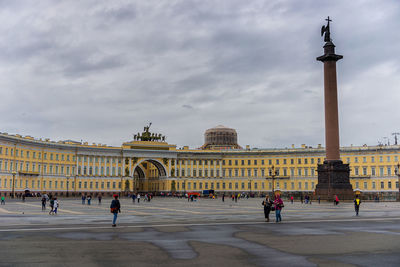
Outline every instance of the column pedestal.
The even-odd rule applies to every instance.
[[[343,200],[350,200],[354,199],[354,194],[352,186],[350,183],[349,175],[350,171],[349,164],[345,164],[340,160],[332,160],[330,161],[324,161],[324,163],[318,165],[318,182],[315,193],[323,200],[327,200],[332,201],[335,195],[337,195],[340,201]]]

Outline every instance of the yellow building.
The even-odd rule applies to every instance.
[[[168,144],[163,136],[149,132],[149,127],[141,134],[135,135],[134,140],[125,143],[120,147],[114,147],[98,144],[92,144],[70,141],[55,141],[37,139],[27,136],[0,134],[0,193],[8,195],[14,193],[20,194],[28,190],[33,193],[50,192],[57,195],[104,194],[138,191],[145,192],[180,192],[208,190],[212,189],[221,194],[248,192],[261,195],[278,188],[283,194],[303,195],[313,193],[318,180],[316,171],[318,163],[323,163],[325,152],[323,147],[312,148],[303,145],[299,148],[269,149],[242,149],[231,140],[237,140],[237,135],[230,138],[220,137],[219,140],[227,140],[227,144],[212,143],[206,144],[200,149],[177,149],[175,145]],[[341,148],[341,156],[344,163],[350,163],[352,188],[361,190],[362,194],[375,195],[383,195],[387,198],[395,198],[399,191],[399,179],[396,173],[399,164],[400,146],[393,145],[389,146],[377,146],[345,147]],[[216,135],[208,135],[208,141],[215,140]],[[227,131],[231,135],[233,131]]]

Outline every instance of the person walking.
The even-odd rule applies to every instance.
[[[41,200],[42,206],[42,211],[46,210],[46,201],[47,201],[44,195]]]
[[[50,208],[49,215],[55,214],[54,213],[54,198],[51,198],[50,201]]]
[[[294,199],[293,194],[290,198],[291,202],[292,205],[294,203]]]
[[[3,195],[1,198],[1,205],[5,205],[5,198]]]
[[[322,197],[318,196],[318,202],[320,205],[321,198]]]
[[[281,200],[280,195],[277,195],[275,201],[274,200],[275,209],[276,219],[276,223],[280,222],[281,221],[282,221],[281,215],[281,211],[284,206],[282,199]]]
[[[334,205],[338,206],[337,205],[339,204],[339,200],[337,195],[335,195],[334,198]]]
[[[81,197],[82,201],[82,205],[86,205],[85,204],[86,197],[83,193]]]
[[[273,203],[270,199],[269,195],[267,195],[265,199],[262,203],[262,204],[264,208],[265,221],[267,222],[271,221],[269,219],[269,215],[272,208]]]
[[[224,202],[225,196],[225,194],[223,194],[222,197],[222,202]]]
[[[53,216],[54,214],[57,215],[58,207],[59,207],[59,203],[56,197],[54,200],[53,212]]]
[[[133,193],[131,197],[132,197],[132,202],[135,203],[136,195]]]
[[[100,205],[101,204],[102,196],[100,193],[98,196],[98,204]]]
[[[88,205],[91,205],[91,196],[90,194],[87,198],[87,201]]]
[[[110,210],[113,215],[113,218],[112,227],[116,227],[116,223],[117,217],[119,212],[121,212],[120,209],[120,203],[118,199],[118,195],[116,194],[113,195],[114,199],[114,201],[113,199],[110,206]]]
[[[139,204],[140,202],[141,194],[140,196],[139,192],[137,195],[137,200]]]
[[[361,202],[361,201],[358,195],[357,195],[355,199],[354,200],[355,209],[356,215],[357,217],[359,214],[359,209]]]

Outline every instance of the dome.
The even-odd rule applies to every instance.
[[[237,143],[237,133],[235,129],[229,128],[222,125],[219,125],[215,127],[210,129],[206,129],[204,136],[205,142],[202,148],[207,149],[217,148],[221,149],[225,149],[240,148],[240,147]]]

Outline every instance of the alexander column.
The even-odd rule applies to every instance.
[[[336,194],[339,198],[339,200],[352,199],[354,195],[352,187],[350,183],[349,176],[350,171],[349,164],[343,164],[340,158],[338,106],[337,93],[336,62],[344,57],[335,53],[335,46],[330,37],[330,20],[328,16],[326,27],[322,25],[321,36],[325,34],[324,39],[325,43],[324,47],[324,54],[316,59],[324,63],[324,91],[325,113],[325,132],[326,154],[326,158],[323,164],[318,164],[318,183],[316,187],[316,194],[323,199],[331,200]]]

